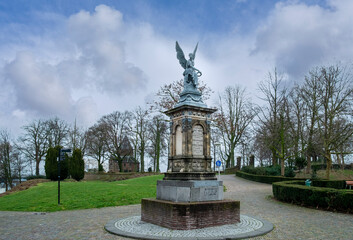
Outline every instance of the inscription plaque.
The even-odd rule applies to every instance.
[[[207,196],[215,196],[217,193],[217,189],[213,188],[206,188],[204,191],[204,195]]]
[[[182,137],[181,126],[177,126],[176,131],[176,155],[182,155]]]
[[[199,156],[203,155],[203,129],[201,125],[196,125],[193,127],[192,140],[192,154],[195,156]]]

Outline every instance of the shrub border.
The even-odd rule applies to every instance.
[[[299,178],[295,178],[278,176],[268,176],[251,174],[240,171],[236,171],[236,176],[249,180],[264,183],[271,184],[275,182],[280,182],[294,180],[298,180],[305,181],[306,179]]]
[[[303,206],[312,207],[328,210],[337,211],[348,213],[353,213],[353,190],[336,189],[332,188],[322,187],[317,187],[301,185],[303,181],[287,181],[283,182],[279,182],[273,183],[272,187],[274,196],[276,200],[292,203]]]

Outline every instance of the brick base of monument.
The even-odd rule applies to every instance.
[[[240,222],[240,201],[226,200],[203,202],[197,202],[181,203],[161,200],[153,199],[142,199],[141,206],[141,220],[153,224],[171,229],[180,230],[188,230],[230,224],[234,224]]]

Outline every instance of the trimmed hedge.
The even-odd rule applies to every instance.
[[[239,172],[239,168],[237,167],[233,167],[231,168],[226,168],[224,172],[226,174],[235,174],[238,170]]]
[[[282,201],[311,207],[322,208],[329,210],[333,210],[345,212],[349,213],[353,213],[353,191],[349,190],[338,189],[321,187],[309,187],[302,185],[302,181],[287,181],[285,182],[277,182],[272,185],[273,190],[273,194],[276,199]],[[330,185],[329,181],[323,181],[322,185]],[[317,183],[318,181],[314,181]]]
[[[294,180],[300,180],[304,182],[306,179],[295,178],[278,176],[271,176],[257,175],[246,173],[241,171],[237,171],[236,174],[236,176],[253,181],[264,183],[273,184],[271,183],[278,182]]]
[[[338,189],[345,189],[346,187],[346,181],[342,180],[312,180],[312,186],[317,187],[331,188]]]
[[[28,182],[28,180],[37,179],[46,179],[46,176],[42,175],[30,175],[26,177],[24,177]]]

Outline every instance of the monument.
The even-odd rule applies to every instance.
[[[211,115],[217,109],[208,108],[202,99],[202,95],[198,89],[198,79],[202,74],[198,69],[194,67],[197,45],[193,53],[189,54],[189,61],[185,58],[184,54],[177,41],[176,44],[177,57],[184,70],[184,88],[180,95],[180,99],[173,108],[164,113],[170,117],[170,138],[168,162],[168,168],[163,179],[157,182],[157,198],[141,199],[141,215],[127,217],[111,220],[104,227],[109,232],[117,235],[141,239],[166,239],[170,240],[193,239],[207,240],[232,239],[241,239],[265,234],[273,229],[273,225],[265,220],[240,214],[240,201],[223,199],[223,182],[217,179],[211,167],[210,140],[210,121]]]
[[[212,169],[211,164],[212,160],[210,150],[210,128],[211,114],[218,110],[210,108],[203,102],[201,93],[198,89],[198,79],[203,74],[194,65],[195,58],[198,45],[196,45],[195,50],[189,54],[189,60],[186,60],[185,56],[178,42],[176,42],[176,51],[179,62],[184,69],[184,88],[180,95],[178,103],[171,109],[164,113],[170,117],[170,137],[168,163],[168,169],[163,180],[157,182],[157,194],[156,199],[142,199],[141,206],[141,220],[150,223],[171,229],[188,230],[230,224],[234,224],[240,222],[240,202],[232,200],[223,200],[223,182],[217,180],[215,173]]]

